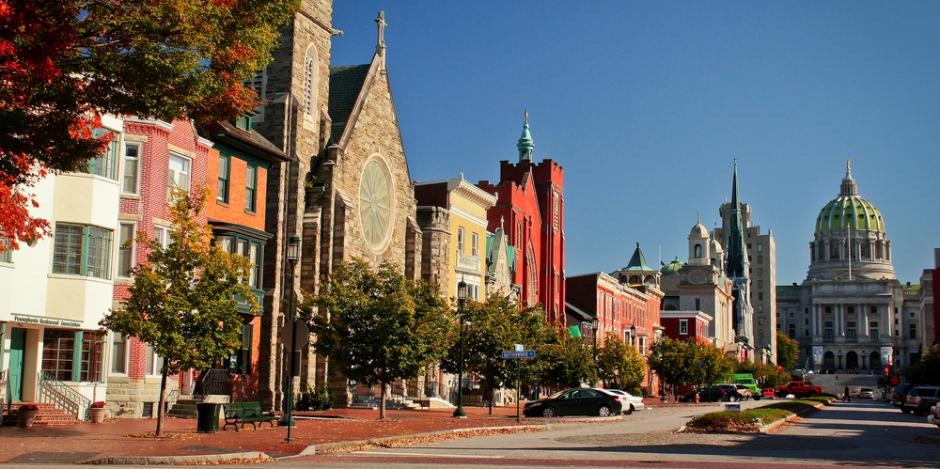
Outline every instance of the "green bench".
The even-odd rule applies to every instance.
[[[234,427],[237,432],[240,424],[243,429],[246,424],[251,424],[255,430],[258,424],[269,423],[271,427],[274,427],[274,422],[279,419],[276,415],[263,412],[259,401],[249,401],[247,402],[241,402],[224,404],[225,418],[225,422],[223,426],[223,431],[230,425]]]

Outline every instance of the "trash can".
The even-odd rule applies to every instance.
[[[213,403],[198,403],[197,408],[198,415],[197,422],[197,432],[208,433],[213,433],[218,431],[219,415],[221,404]]]

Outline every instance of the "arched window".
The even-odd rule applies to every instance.
[[[311,44],[306,51],[304,62],[304,82],[302,102],[304,107],[304,114],[312,116],[316,116],[317,96],[318,69],[319,63],[317,51],[315,45]]]
[[[701,258],[702,256],[702,246],[699,244],[695,244],[694,249],[694,257],[697,258]]]

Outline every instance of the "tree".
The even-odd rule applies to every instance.
[[[636,393],[641,386],[645,373],[646,365],[644,359],[634,347],[628,346],[615,334],[608,333],[604,345],[598,351],[598,377],[605,382],[605,386],[611,386],[615,388],[627,390],[632,393]]]
[[[149,245],[150,252],[146,261],[136,268],[129,298],[121,308],[109,312],[101,322],[102,327],[124,334],[135,336],[153,347],[154,352],[163,358],[156,434],[161,436],[167,375],[186,369],[210,367],[235,353],[241,342],[242,319],[238,309],[238,299],[248,300],[252,313],[260,309],[249,287],[244,281],[250,275],[251,263],[246,257],[226,252],[211,242],[210,230],[198,217],[204,206],[205,192],[188,194],[176,190],[171,211],[173,226],[169,244],[164,248],[155,240],[148,241],[145,234],[140,235],[141,244]]]
[[[777,347],[776,353],[777,359],[777,363],[785,370],[789,370],[797,365],[798,355],[798,342],[785,334],[781,331],[776,331]]]
[[[735,369],[736,360],[725,355],[723,351],[710,344],[699,344],[665,338],[655,344],[648,360],[649,366],[662,378],[665,383],[682,386],[699,386],[703,384],[711,384],[727,379]]]
[[[29,214],[36,201],[29,188],[49,172],[79,170],[106,147],[114,136],[94,133],[102,114],[137,115],[169,120],[186,116],[205,123],[217,120],[227,120],[251,111],[257,105],[254,91],[243,83],[271,61],[271,52],[278,42],[278,28],[289,20],[299,4],[298,0],[170,0],[166,1],[122,0],[0,0],[0,127],[0,237],[8,238],[12,247],[48,234],[48,223]]]
[[[592,346],[588,345],[583,337],[571,337],[565,327],[555,327],[554,334],[548,342],[536,349],[538,354],[536,364],[542,382],[556,388],[576,387],[585,382],[592,383],[597,382],[597,368],[593,358]]]
[[[921,360],[908,367],[905,372],[908,381],[914,383],[940,385],[940,345],[934,345],[926,351]]]
[[[385,397],[388,384],[397,379],[415,379],[424,367],[443,354],[453,318],[445,300],[438,295],[435,287],[409,281],[397,266],[384,262],[375,271],[361,258],[337,266],[320,295],[312,295],[304,303],[301,314],[316,337],[315,350],[326,355],[350,378],[370,385],[377,384],[381,385],[380,418],[385,419]]]
[[[490,401],[489,411],[491,415],[495,389],[516,385],[517,375],[524,371],[526,376],[531,374],[530,363],[503,359],[500,353],[505,350],[512,350],[515,344],[522,344],[531,349],[536,349],[546,342],[554,332],[544,319],[544,314],[540,308],[521,308],[515,301],[497,294],[491,294],[484,303],[468,302],[462,314],[466,323],[464,327],[464,358],[466,371],[477,375],[484,386],[484,390]],[[458,372],[459,343],[458,338],[459,330],[454,329],[450,340],[451,346],[443,362],[443,366],[446,371],[454,373]]]

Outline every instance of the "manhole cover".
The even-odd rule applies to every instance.
[[[51,464],[62,464],[75,463],[89,459],[97,454],[93,452],[30,452],[9,460],[5,463]]]

